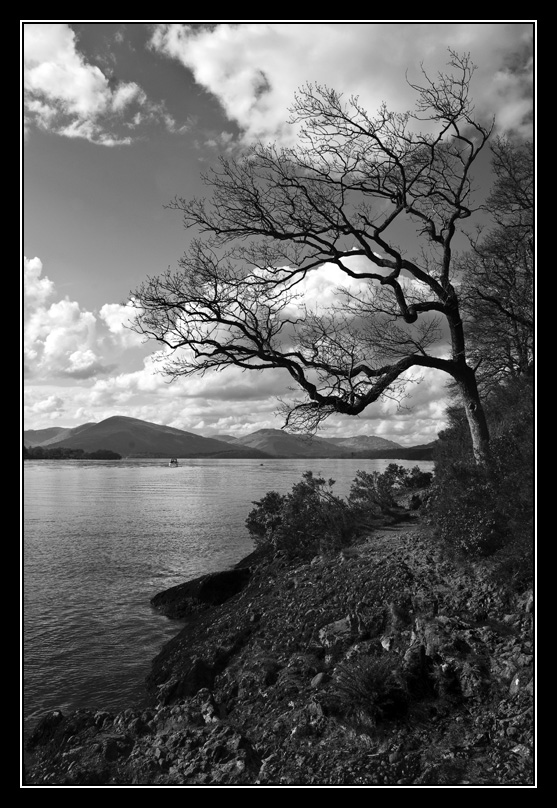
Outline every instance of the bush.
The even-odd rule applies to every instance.
[[[369,718],[375,723],[403,716],[408,711],[409,699],[408,690],[399,657],[394,654],[386,654],[379,657],[365,657],[347,661],[339,665],[335,674],[338,695],[340,703],[348,715],[353,715],[359,718]]]
[[[508,542],[510,533],[507,516],[497,508],[497,500],[495,488],[482,470],[464,467],[453,483],[436,486],[429,503],[429,512],[433,514],[435,526],[439,537],[446,543],[469,557],[477,558],[489,556],[499,550]]]
[[[405,483],[404,481],[405,487],[412,489],[417,489],[429,487],[431,485],[434,474],[431,472],[423,472],[417,465],[411,469],[410,473],[406,472]]]
[[[273,492],[267,493],[263,499],[253,503],[256,507],[249,513],[245,523],[258,548],[265,547],[293,556],[310,557],[319,553],[333,552],[352,543],[359,531],[358,514],[343,500],[332,493],[334,481],[314,476],[311,471],[306,471],[301,481],[293,486],[291,493],[284,495]]]
[[[351,487],[348,500],[352,506],[376,515],[391,514],[395,512],[397,508],[396,493],[406,486],[408,471],[403,467],[391,462],[383,473],[375,472],[370,473],[363,471],[358,471]]]
[[[433,476],[432,472],[423,472],[417,465],[410,471],[392,462],[383,473],[375,472],[371,473],[358,471],[349,494],[349,501],[352,507],[363,509],[367,514],[376,516],[395,515],[399,514],[399,504],[396,497],[405,491],[421,489],[430,486]]]
[[[282,509],[286,499],[286,496],[274,491],[269,491],[261,501],[251,503],[257,506],[249,513],[245,523],[248,530],[255,540],[257,545],[265,541],[273,535],[282,522]]]
[[[512,576],[525,580],[532,571],[531,565],[532,557],[534,485],[532,387],[532,379],[522,378],[508,383],[492,393],[486,405],[486,413],[491,433],[491,462],[487,468],[479,468],[474,462],[464,410],[455,406],[448,411],[449,428],[440,433],[435,459],[435,482],[428,506],[428,515],[439,536],[450,548],[471,558],[497,557],[503,566],[513,570]]]
[[[421,472],[418,466],[410,473],[404,468],[393,463],[383,473],[358,471],[350,489],[348,500],[344,500],[334,495],[332,491],[335,481],[317,477],[309,470],[304,473],[301,482],[294,485],[290,493],[283,495],[275,491],[268,492],[261,500],[251,503],[255,506],[249,513],[245,523],[258,548],[282,552],[289,556],[311,556],[322,553],[330,553],[352,544],[366,531],[370,530],[370,519],[382,516],[400,516],[400,510],[394,494],[409,483],[411,487],[417,487],[416,480],[420,481],[420,486],[431,479],[431,474]]]

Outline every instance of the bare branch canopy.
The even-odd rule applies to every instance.
[[[418,98],[414,113],[390,112],[384,104],[373,117],[364,110],[355,96],[346,100],[329,87],[307,84],[294,97],[290,122],[298,127],[299,139],[294,149],[258,143],[241,160],[222,159],[204,178],[208,198],[187,200],[177,196],[168,206],[182,213],[184,227],[197,233],[176,269],[148,279],[132,295],[137,314],[134,329],[169,349],[163,371],[173,378],[233,366],[249,370],[283,368],[304,397],[292,403],[286,416],[287,425],[315,426],[330,413],[356,415],[404,382],[404,375],[416,368],[432,368],[446,372],[458,383],[467,412],[476,458],[481,463],[488,451],[488,434],[472,368],[468,365],[459,297],[454,281],[454,240],[462,225],[474,212],[472,169],[493,128],[475,121],[469,86],[474,70],[469,57],[450,52],[450,72],[431,78],[423,70],[421,84],[411,84]],[[342,278],[332,303],[309,298],[306,290],[318,274],[333,271]],[[437,349],[442,331],[449,334],[450,350],[442,357]]]

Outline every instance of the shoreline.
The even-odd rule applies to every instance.
[[[511,596],[475,570],[465,570],[444,559],[428,528],[415,517],[414,521],[378,528],[366,541],[330,557],[295,563],[252,551],[229,570],[201,578],[243,581],[240,589],[216,605],[192,595],[191,582],[182,591],[191,608],[183,626],[152,661],[146,689],[147,707],[112,714],[104,710],[79,710],[66,716],[51,711],[32,733],[33,761],[25,770],[25,786],[64,785],[532,785],[534,774],[533,743],[533,599],[531,591]]]

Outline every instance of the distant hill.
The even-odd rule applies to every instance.
[[[216,435],[219,440],[228,442],[234,445],[241,445],[259,449],[275,457],[288,458],[379,458],[397,457],[403,459],[409,451],[396,442],[379,437],[367,435],[336,438],[323,438],[316,436],[293,434],[277,429],[262,429],[239,438],[228,435]]]
[[[213,439],[233,444],[238,444],[239,440],[233,436],[226,434],[218,434],[213,436]]]
[[[329,438],[289,433],[279,429],[261,429],[240,438],[225,434],[209,438],[171,427],[124,416],[114,416],[97,423],[87,423],[74,428],[54,428],[24,431],[24,445],[28,447],[62,448],[81,449],[86,452],[105,450],[113,451],[124,457],[171,457],[190,458],[203,457],[226,458],[339,458],[432,460],[435,443],[404,448],[393,441],[370,435]]]
[[[73,428],[66,428],[57,434],[43,441],[40,445],[44,447],[48,447],[56,444],[57,445],[62,441],[80,434],[84,430],[95,425],[92,421]]]
[[[41,430],[32,430],[24,431],[24,446],[50,446],[77,434],[84,429],[94,425],[92,421],[73,428],[54,427]]]
[[[87,452],[103,449],[116,452],[124,457],[168,457],[191,458],[199,457],[264,458],[270,456],[252,447],[237,446],[170,427],[123,416],[113,416],[98,423],[78,428],[69,435],[48,444],[50,448],[58,447],[79,448]]]
[[[23,432],[23,440],[25,447],[41,445],[45,441],[60,435],[60,434],[68,431],[67,429],[60,427],[53,427],[37,430],[28,430]]]
[[[365,459],[388,459],[425,460],[433,460],[435,448],[437,444],[437,440],[427,444],[425,444],[408,447],[400,447],[397,449],[388,449],[353,453],[353,457]]]
[[[437,442],[411,447],[404,447],[394,441],[371,435],[363,435],[329,438],[288,433],[278,429],[261,429],[240,438],[225,434],[216,435],[215,439],[237,446],[247,446],[259,449],[274,457],[287,458],[394,459],[427,460],[433,459],[433,448]]]
[[[326,440],[338,446],[359,452],[366,451],[397,449],[401,448],[400,444],[382,437],[365,435],[359,435],[342,438],[327,438]]]
[[[279,429],[262,429],[240,438],[236,439],[238,445],[258,449],[274,457],[293,458],[321,458],[342,457],[345,453],[342,447],[338,447],[329,441],[318,437],[291,434]]]

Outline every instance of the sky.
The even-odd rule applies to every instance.
[[[234,156],[256,139],[292,146],[297,131],[286,122],[295,91],[308,82],[327,85],[349,97],[355,95],[370,113],[384,103],[401,113],[414,107],[415,96],[407,81],[420,78],[420,64],[431,76],[447,68],[448,48],[470,55],[477,68],[471,85],[477,118],[496,119],[496,133],[515,138],[531,138],[534,115],[535,21],[196,21],[173,23],[158,21],[20,21],[22,58],[21,202],[22,282],[22,411],[24,428],[71,427],[121,414],[205,435],[230,434],[238,437],[263,428],[282,428],[277,399],[288,395],[289,382],[282,371],[246,372],[236,369],[168,382],[154,360],[157,344],[144,342],[129,327],[129,296],[146,278],[175,267],[192,237],[183,229],[180,213],[165,207],[176,196],[188,198],[204,194],[200,176],[223,154]],[[374,403],[359,417],[328,418],[320,436],[377,435],[407,446],[433,441],[443,426],[448,397],[446,374],[430,370],[408,384],[402,407],[390,398]],[[335,295],[335,273],[326,269],[314,286],[322,301]],[[479,191],[489,176],[489,164],[478,168]]]

